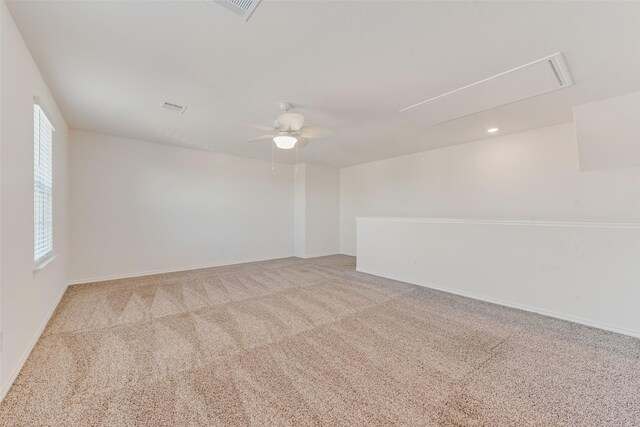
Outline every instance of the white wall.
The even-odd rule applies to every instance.
[[[341,194],[341,253],[355,254],[356,216],[374,216],[544,219],[640,221],[640,168],[580,171],[577,145],[573,123],[567,123],[550,127],[364,164],[342,169],[340,178]]]
[[[117,277],[292,256],[294,240],[294,166],[277,164],[274,171],[269,162],[78,131],[71,131],[71,220],[72,256],[71,283]]]
[[[621,167],[640,167],[640,110],[640,92],[637,92],[582,105],[574,107],[574,120],[576,128],[580,159],[580,165],[583,170],[591,170]]]
[[[357,269],[364,272],[421,285],[500,304],[516,307],[634,336],[640,337],[640,285],[640,223],[606,222],[483,220],[384,218],[358,218]]]
[[[330,167],[307,163],[306,168],[306,257],[314,257],[335,254],[339,253],[340,199],[340,173],[338,169]]]
[[[1,397],[15,377],[66,288],[69,257],[68,238],[68,128],[3,1],[0,9],[1,23],[1,69],[0,194],[0,204],[2,208],[0,247],[2,255],[0,263],[0,313],[2,329],[1,374]],[[33,106],[34,96],[39,97],[41,105],[56,129],[53,139],[54,253],[57,257],[41,271],[34,275],[33,186]]]
[[[302,258],[306,258],[306,164],[303,163],[296,165],[295,169],[294,212],[294,253],[296,257]]]
[[[307,163],[297,165],[295,173],[295,255],[302,258],[308,258],[335,254],[339,253],[340,194],[340,174],[338,169],[330,167]]]

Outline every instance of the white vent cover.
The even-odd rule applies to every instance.
[[[161,105],[160,107],[166,110],[179,113],[179,114],[183,114],[186,110],[187,108],[186,106],[182,106],[171,102],[164,101]]]
[[[556,54],[543,58],[460,88],[420,102],[400,110],[427,122],[430,126],[522,100],[573,85],[567,66],[561,53]]]
[[[261,0],[215,0],[213,1],[225,7],[233,12],[238,15],[244,18],[245,21],[247,21]]]

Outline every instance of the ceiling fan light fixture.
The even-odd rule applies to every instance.
[[[273,138],[274,142],[278,148],[283,149],[293,149],[298,140],[296,137],[288,135],[278,135]]]

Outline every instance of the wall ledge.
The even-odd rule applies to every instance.
[[[509,219],[481,219],[459,218],[440,218],[418,217],[356,217],[356,221],[379,221],[415,223],[416,222],[446,224],[494,225],[513,226],[530,226],[553,227],[569,227],[592,228],[611,228],[634,229],[640,229],[640,222],[626,221],[602,221],[562,220],[531,220]]]

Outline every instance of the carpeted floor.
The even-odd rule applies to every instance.
[[[0,426],[125,426],[294,425],[365,426],[386,425],[439,426],[640,426],[640,340],[507,308],[355,272],[353,257],[337,256],[310,260],[286,259],[70,287],[10,392],[0,406]]]

